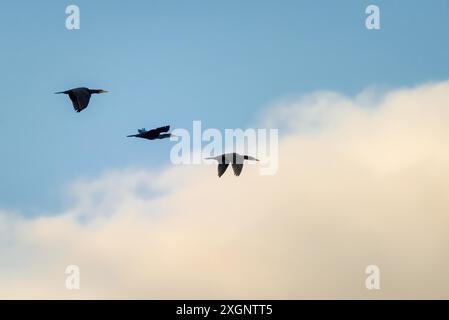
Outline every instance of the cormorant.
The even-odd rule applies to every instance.
[[[109,92],[101,89],[91,89],[84,87],[79,87],[81,88],[76,88],[61,92],[57,92],[54,94],[68,94],[71,101],[72,101],[74,109],[78,112],[82,111],[84,109],[88,106],[91,96],[91,94],[96,94],[105,93]]]
[[[242,155],[235,153],[230,153],[226,154],[223,154],[219,156],[208,158],[205,159],[210,159],[217,160],[219,164],[218,165],[218,177],[221,177],[225,172],[230,164],[232,164],[233,171],[235,176],[239,176],[241,174],[243,167],[244,160],[248,160],[259,161],[259,160],[251,156],[246,155]]]
[[[140,129],[138,129],[138,134],[133,135],[129,135],[126,137],[134,137],[146,139],[151,140],[169,138],[174,135],[170,133],[165,133],[170,130],[170,126],[163,126],[165,127],[160,127],[155,129],[149,130],[148,131],[144,128]]]

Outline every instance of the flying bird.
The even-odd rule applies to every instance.
[[[165,127],[160,127],[155,129],[149,130],[148,131],[144,128],[140,129],[138,129],[138,134],[133,135],[129,135],[126,137],[134,137],[146,139],[151,140],[169,138],[174,135],[170,133],[166,133],[170,130],[170,126],[163,126]]]
[[[230,153],[226,154],[223,154],[219,156],[208,158],[205,159],[210,159],[217,160],[218,162],[218,177],[221,177],[225,172],[230,164],[232,164],[233,171],[235,176],[239,176],[241,174],[243,167],[244,160],[246,160],[259,161],[259,160],[251,156],[246,155],[242,155],[235,153]]]
[[[90,99],[92,94],[98,94],[105,93],[109,92],[101,89],[91,89],[84,87],[79,87],[81,88],[76,88],[61,92],[57,92],[54,94],[68,94],[71,101],[76,112],[80,112],[88,106]]]

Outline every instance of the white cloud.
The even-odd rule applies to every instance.
[[[75,182],[69,191],[74,197],[73,206],[59,214],[27,220],[13,213],[0,213],[0,298],[449,298],[449,277],[446,271],[449,264],[449,147],[449,81],[414,88],[393,91],[373,100],[366,92],[353,99],[334,93],[319,93],[276,106],[266,114],[267,125],[288,128],[280,143],[280,169],[276,176],[260,176],[255,165],[247,165],[239,179],[228,173],[218,180],[214,166],[173,167],[162,171],[118,171],[107,173],[95,180]],[[365,266],[377,264],[381,271],[381,291],[369,291],[364,288]],[[81,267],[81,291],[65,290],[65,267],[71,263]]]

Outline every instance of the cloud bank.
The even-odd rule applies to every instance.
[[[256,165],[247,165],[239,179],[228,173],[218,180],[215,166],[191,166],[169,167],[159,172],[147,170],[127,170],[108,172],[92,181],[79,181],[71,185],[72,205],[66,211],[31,219],[0,210],[0,298],[114,298],[161,299],[234,298],[270,299],[355,298],[449,298],[449,147],[449,81],[388,92],[379,96],[365,92],[353,98],[330,92],[318,92],[293,101],[280,103],[267,111],[264,118],[267,126],[284,128],[280,143],[279,170],[276,176],[260,176]],[[65,267],[72,264],[79,265],[81,272],[81,289],[70,291],[65,288]],[[364,269],[371,264],[378,265],[381,273],[380,290],[366,290]]]

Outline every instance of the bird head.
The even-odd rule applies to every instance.
[[[95,94],[108,93],[108,91],[101,89],[89,89],[89,90],[91,94]]]

